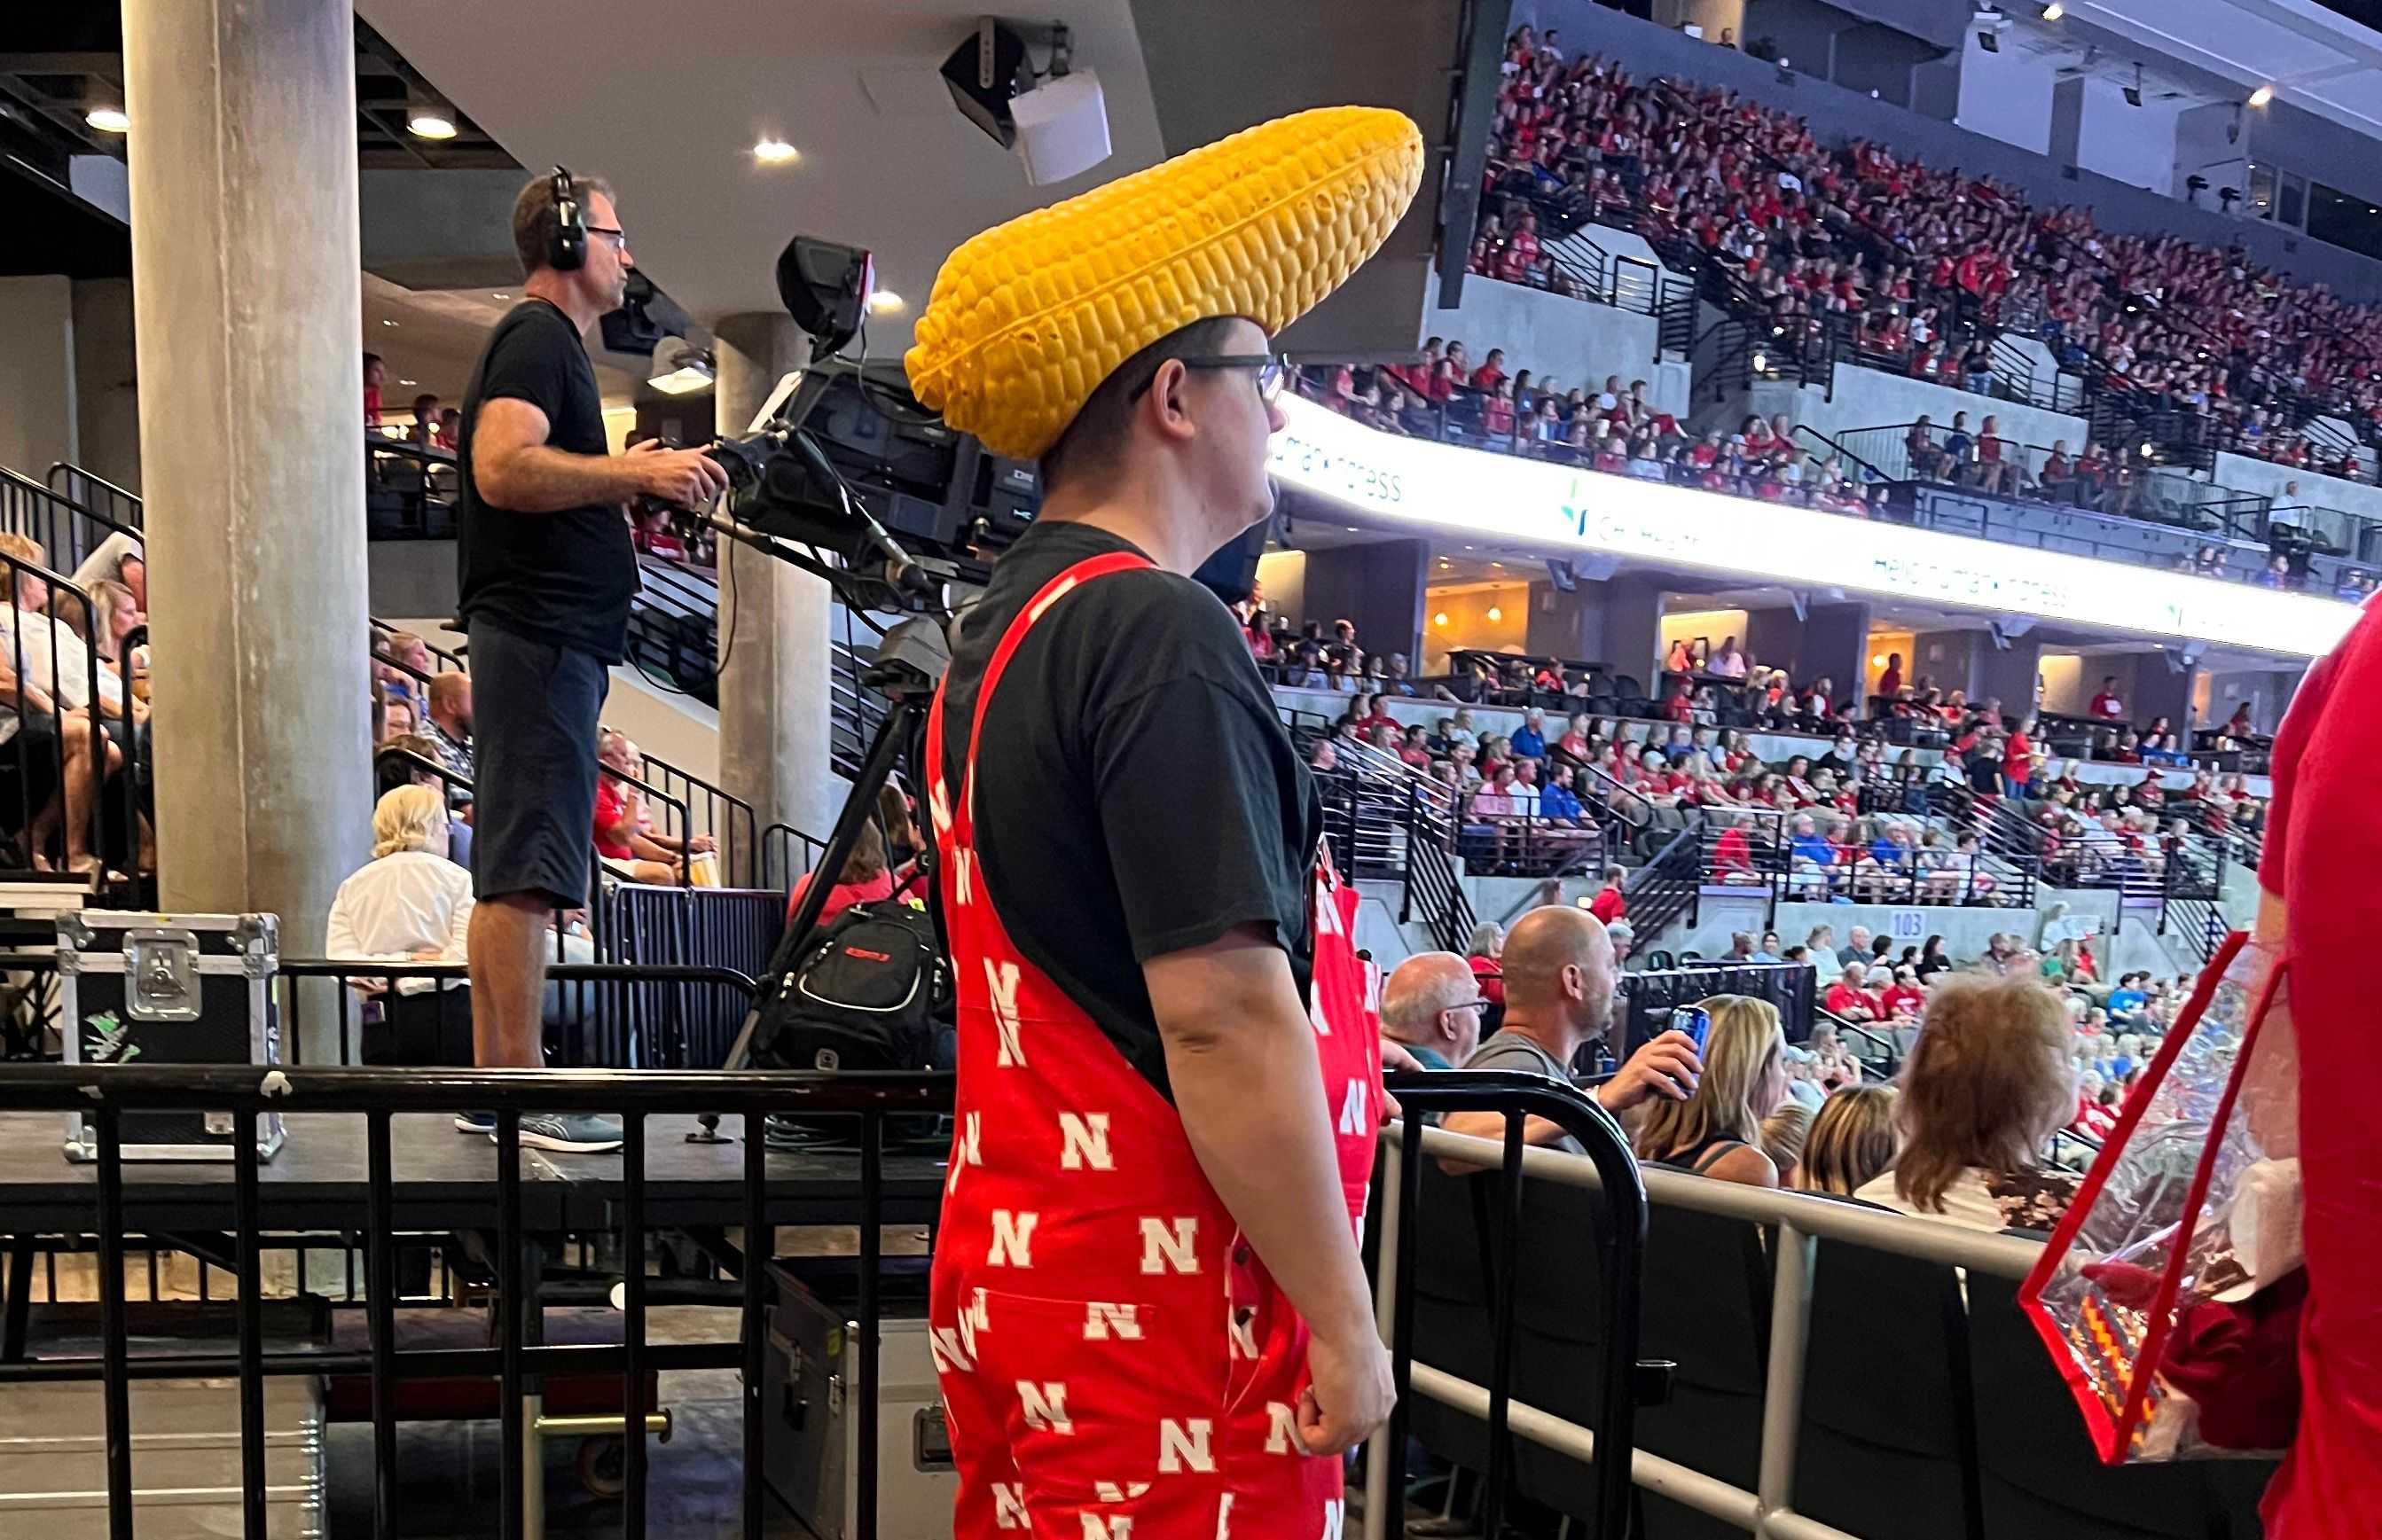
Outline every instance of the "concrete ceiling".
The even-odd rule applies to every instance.
[[[2062,0],[2068,19],[2157,55],[2238,88],[2238,96],[2261,84],[2274,85],[2277,99],[2364,134],[2382,136],[2382,33],[2308,0]],[[2020,4],[2006,7],[2024,17],[2042,8]]]
[[[1029,187],[1021,163],[960,116],[937,73],[943,58],[971,34],[982,0],[866,0],[866,4],[752,4],[750,0],[682,0],[660,9],[622,0],[362,0],[359,12],[525,165],[562,163],[614,183],[636,259],[699,321],[741,312],[780,310],[772,275],[779,251],[798,232],[868,248],[878,256],[878,282],[909,300],[909,310],[872,319],[867,346],[877,356],[899,352],[945,253],[985,226],[1161,159],[1157,116],[1128,0],[1055,0],[1032,14],[1072,28],[1075,67],[1097,71],[1106,96],[1113,154],[1102,165],[1065,184]],[[750,152],[765,134],[791,141],[802,157],[792,165],[762,166]]]
[[[387,368],[384,402],[392,409],[406,406],[416,394],[435,394],[449,404],[458,403],[493,325],[518,298],[513,290],[421,290],[407,288],[368,272],[362,275],[362,349],[381,354]],[[645,380],[646,361],[608,354],[593,336],[598,387],[608,406],[628,405]]]

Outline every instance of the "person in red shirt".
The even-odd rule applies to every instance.
[[[2003,457],[2004,445],[1997,433],[1997,417],[1988,414],[1983,419],[1974,446],[1982,489],[1989,493],[2000,493],[2008,489],[2010,465],[2005,464]]]
[[[2093,718],[2108,721],[2122,721],[2125,717],[2125,708],[2115,689],[2117,678],[2114,675],[2102,679],[2100,690],[2090,701],[2089,713]]]
[[[1662,704],[1664,718],[1674,723],[1686,724],[1692,721],[1692,703],[1688,683],[1685,680],[1678,680],[1672,683],[1670,694]]]
[[[365,425],[368,434],[377,434],[383,410],[382,389],[386,374],[385,362],[377,353],[364,352],[362,360],[363,403]]]
[[[1858,961],[1845,964],[1840,980],[1827,990],[1823,1003],[1828,1011],[1848,1021],[1865,1023],[1879,1020],[1882,1013],[1879,999],[1864,988],[1865,965]]]
[[[1503,365],[1504,356],[1502,348],[1492,348],[1489,351],[1482,364],[1472,373],[1469,382],[1474,388],[1492,393],[1507,376]]]
[[[2003,771],[2006,792],[2022,798],[2029,795],[2032,774],[2032,736],[2038,729],[2037,719],[2029,717],[2021,721],[2005,740]]]
[[[1903,964],[1893,969],[1893,980],[1880,996],[1880,1005],[1885,1018],[1889,1020],[1905,1013],[1915,1018],[1923,1008],[1925,996],[1912,965]]]
[[[1608,865],[1602,873],[1602,886],[1588,903],[1588,910],[1602,923],[1608,925],[1627,915],[1627,904],[1622,886],[1626,873],[1619,865]]]
[[[1897,696],[1903,686],[1902,656],[1897,653],[1888,654],[1886,665],[1878,680],[1876,693],[1890,701]]]
[[[892,898],[896,880],[889,868],[882,837],[874,821],[864,823],[856,845],[829,893],[817,923],[822,930],[856,904],[880,902]],[[816,873],[805,873],[797,880],[790,895],[787,913],[790,921],[797,911]]]

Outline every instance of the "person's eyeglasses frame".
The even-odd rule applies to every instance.
[[[1171,360],[1189,370],[1249,369],[1255,371],[1260,399],[1270,404],[1280,397],[1290,376],[1290,365],[1284,355],[1271,353],[1238,354],[1175,356]],[[1141,384],[1128,396],[1128,402],[1136,402],[1155,385],[1154,374]]]
[[[609,238],[613,243],[617,252],[626,253],[627,238],[624,229],[612,226],[598,226],[590,225],[583,227],[588,236],[600,236]]]

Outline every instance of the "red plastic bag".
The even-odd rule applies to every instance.
[[[2264,1453],[2289,1444],[2297,1410],[2296,1319],[2303,1294],[2297,1154],[2296,1057],[2287,1007],[2288,962],[2236,932],[2210,962],[2019,1297],[2076,1399],[2103,1461],[2115,1463]]]

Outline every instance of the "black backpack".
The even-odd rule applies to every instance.
[[[953,1015],[949,970],[939,951],[934,925],[926,911],[897,900],[854,906],[814,934],[763,1003],[752,1046],[755,1062],[772,1068],[829,1072],[950,1069],[952,1065]],[[773,1127],[794,1128],[843,1142],[853,1138],[857,1128],[847,1120],[773,1119]],[[932,1138],[938,1119],[904,1117],[888,1119],[888,1136],[904,1139]]]

